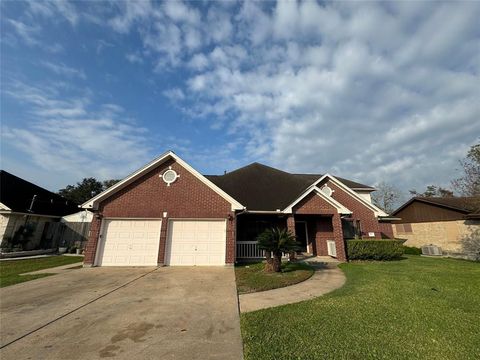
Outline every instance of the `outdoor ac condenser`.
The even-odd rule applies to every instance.
[[[442,254],[442,249],[439,247],[435,245],[429,244],[431,245],[422,246],[422,255],[435,256],[441,256]]]

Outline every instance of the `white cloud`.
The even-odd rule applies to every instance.
[[[23,22],[11,19],[7,19],[7,22],[11,25],[18,36],[28,45],[35,45],[39,44],[39,42],[36,37],[35,35],[39,30],[40,29],[36,26],[31,26],[24,23]]]
[[[68,66],[62,63],[56,63],[45,61],[41,61],[40,64],[46,68],[50,70],[59,75],[62,75],[68,77],[76,77],[82,79],[86,79],[86,76],[83,70],[76,69]]]
[[[40,1],[32,0],[28,1],[29,9],[29,13],[35,15],[40,15],[47,18],[52,19],[56,19],[58,14],[59,15],[64,18],[73,26],[77,25],[79,19],[78,12],[75,6],[72,2],[66,0]]]
[[[52,176],[58,176],[66,182],[71,183],[89,175],[100,179],[119,178],[149,160],[149,150],[146,137],[146,129],[134,123],[125,113],[122,107],[115,104],[107,103],[97,107],[92,106],[89,97],[69,96],[56,87],[27,85],[19,82],[10,87],[6,94],[13,96],[30,109],[31,120],[22,126],[3,126],[2,131],[2,138],[9,145],[18,149],[28,156],[36,167],[50,172]]]
[[[458,159],[451,155],[454,148],[465,148],[478,139],[480,131],[478,98],[479,68],[471,59],[479,59],[478,48],[471,45],[479,41],[475,20],[480,14],[479,4],[426,4],[396,4],[392,6],[376,3],[361,4],[335,3],[320,5],[315,2],[299,2],[279,2],[272,11],[258,3],[244,2],[234,21],[231,42],[237,45],[224,45],[222,40],[190,57],[186,64],[196,72],[185,80],[185,105],[187,114],[211,119],[213,127],[221,127],[244,139],[245,153],[250,156],[293,171],[333,172],[367,182],[389,181],[406,186],[419,186],[436,181],[446,185]]]
[[[125,55],[125,56],[128,61],[133,64],[143,64],[143,59],[141,55],[137,53],[129,53]]]

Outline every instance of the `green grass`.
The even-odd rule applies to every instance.
[[[30,259],[2,261],[0,263],[0,287],[4,287],[23,282],[51,275],[53,274],[20,275],[20,274],[69,264],[75,263],[83,261],[83,257],[77,256],[54,256],[49,257]]]
[[[314,274],[314,269],[309,265],[302,263],[292,263],[288,262],[282,264],[282,273],[266,273],[263,271],[265,264],[260,262],[256,263],[242,264],[235,267],[237,289],[240,294],[269,290],[296,284],[309,278]]]
[[[387,262],[360,262],[339,265],[348,278],[345,286],[328,295],[304,302],[268,309],[240,315],[245,354],[245,359],[457,359],[480,359],[480,264],[461,260],[424,258],[419,256],[409,256],[406,260]]]

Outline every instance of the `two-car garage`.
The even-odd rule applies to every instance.
[[[161,219],[103,219],[102,227],[97,258],[95,262],[97,266],[157,266],[159,260],[161,229],[163,225]],[[170,219],[167,226],[165,265],[196,266],[216,266],[225,264],[226,238],[226,220]]]

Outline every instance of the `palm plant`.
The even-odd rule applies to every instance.
[[[281,272],[281,261],[282,253],[290,253],[298,250],[299,246],[294,235],[286,229],[275,227],[273,228],[267,229],[257,237],[257,243],[259,248],[265,251],[266,261],[265,272]]]

